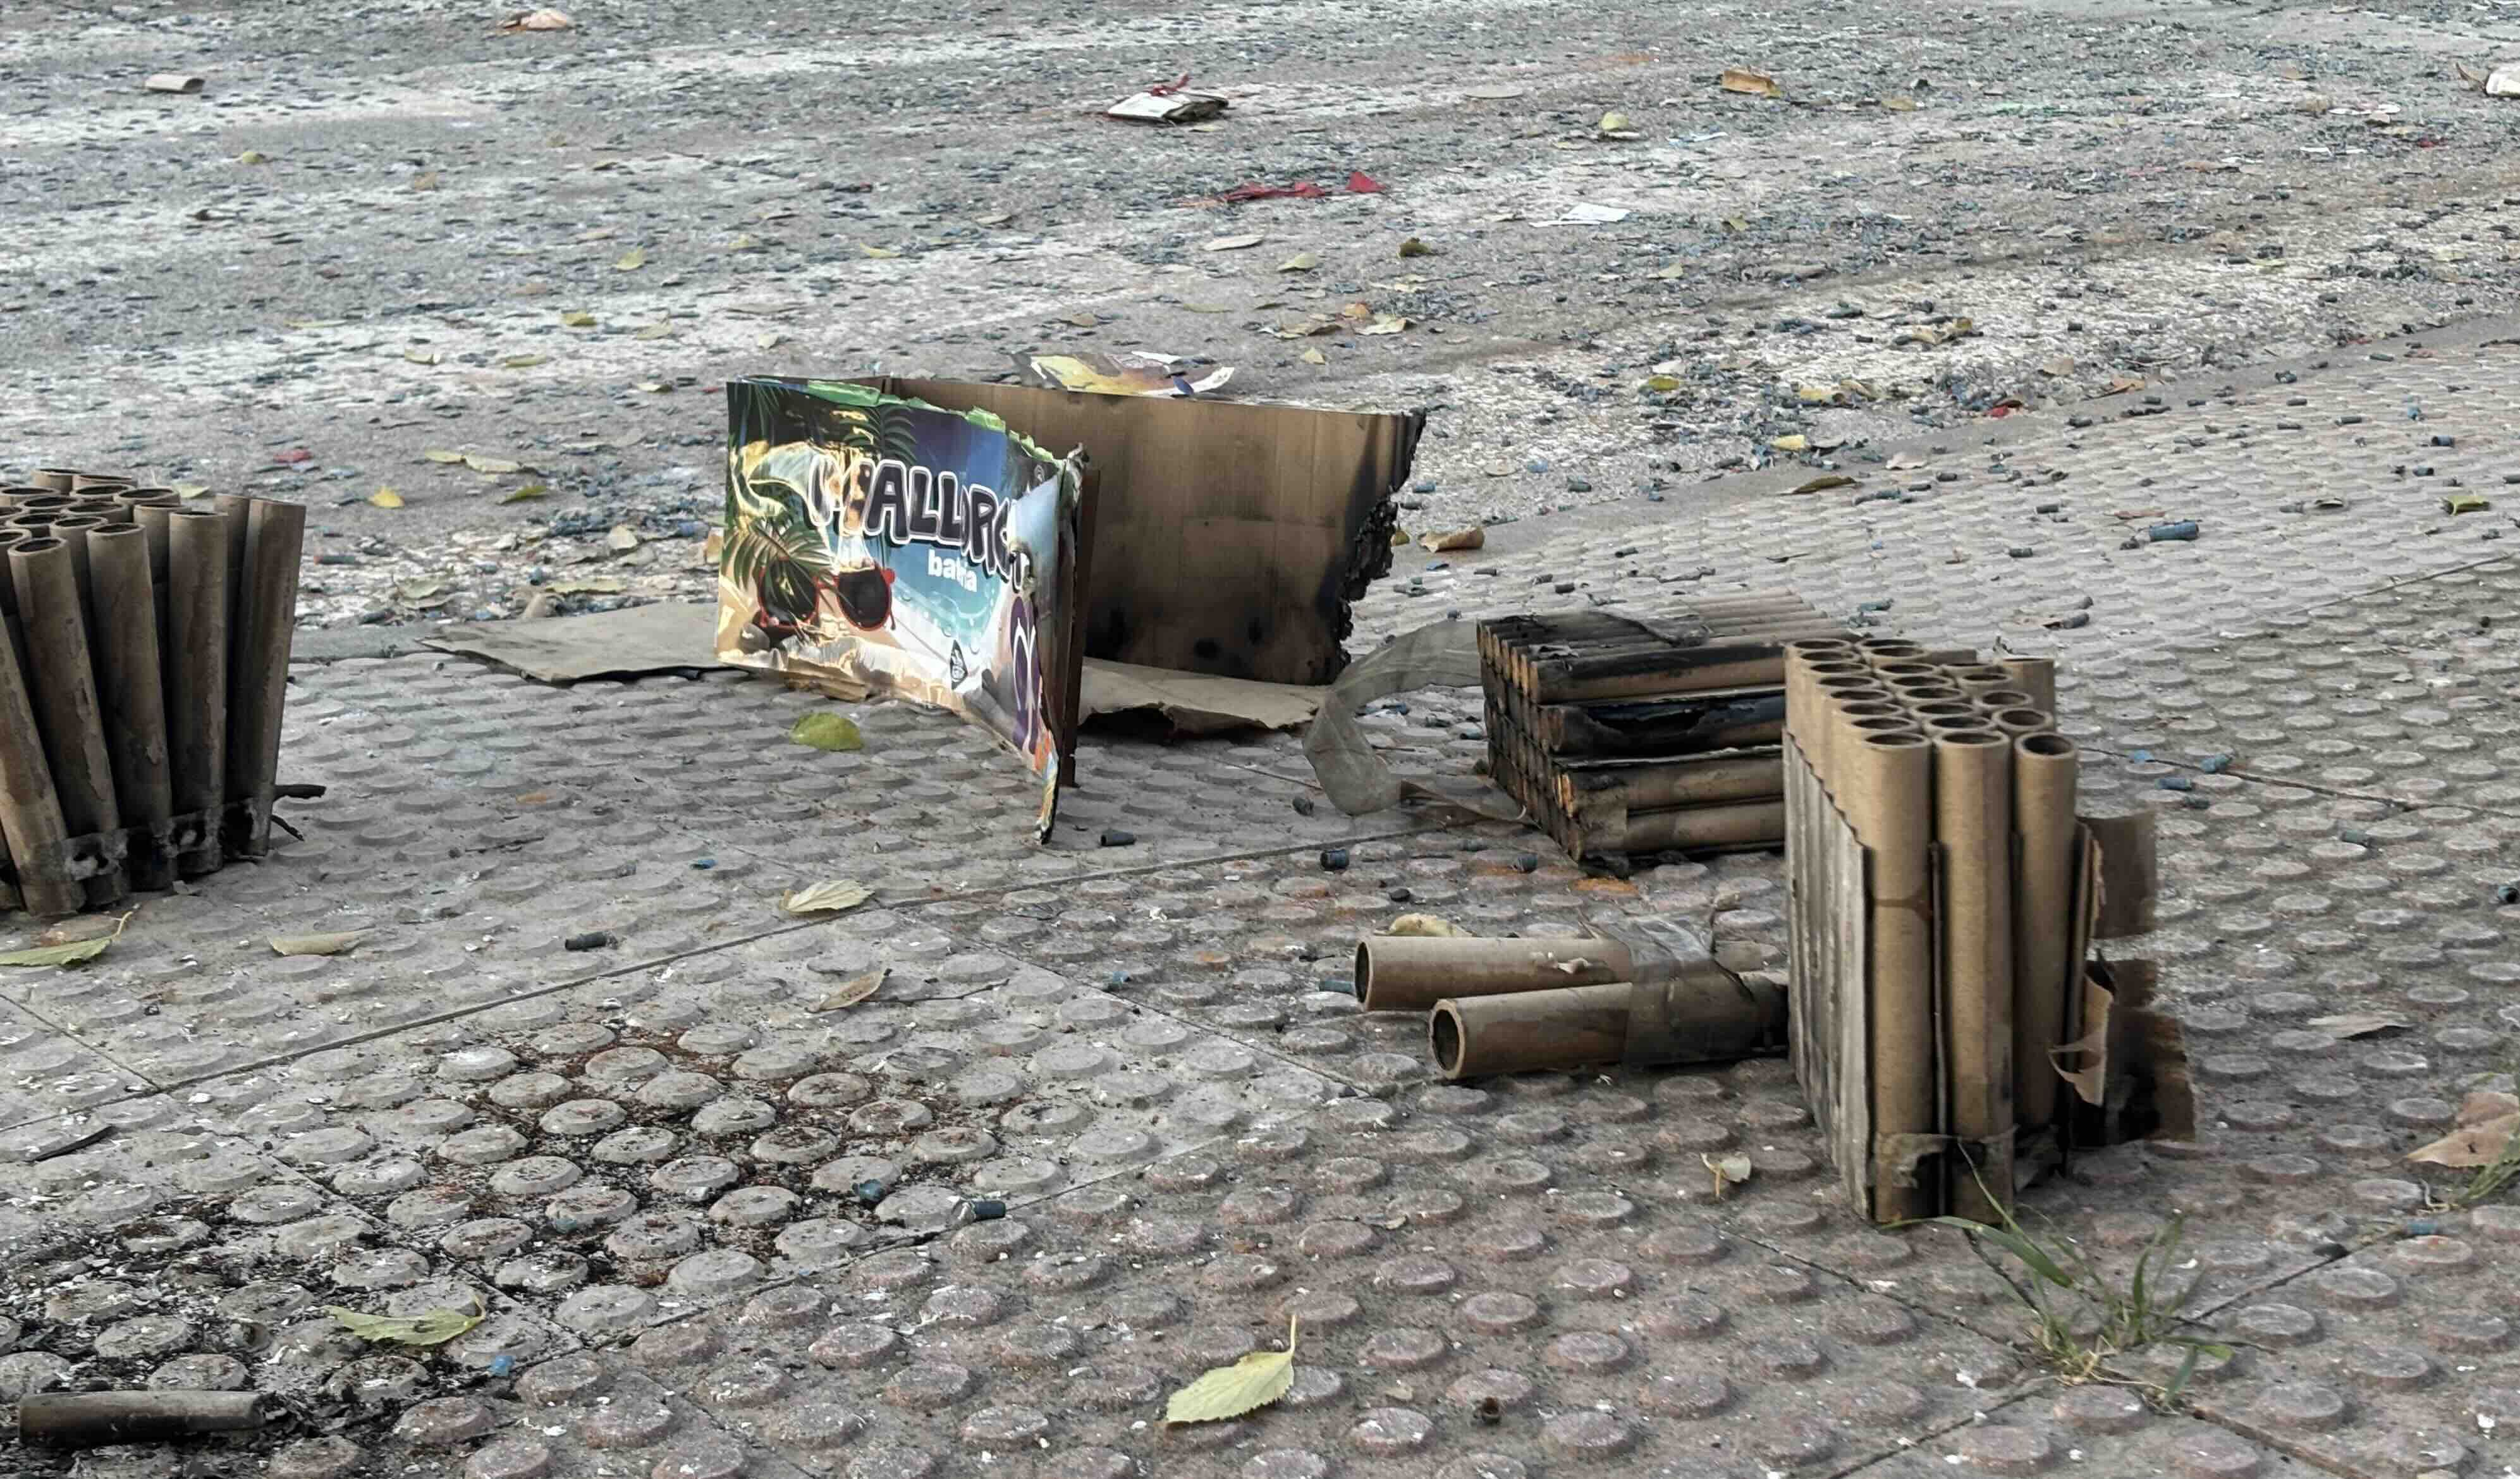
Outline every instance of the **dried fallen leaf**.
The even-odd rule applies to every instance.
[[[382,509],[399,509],[405,507],[405,500],[397,491],[388,486],[382,486],[367,498],[367,502]]]
[[[534,483],[520,486],[510,491],[497,501],[501,504],[511,504],[541,499],[549,495],[547,484]]]
[[[1609,140],[1634,140],[1642,137],[1641,132],[1636,129],[1627,114],[1617,112],[1606,112],[1597,125],[1597,137]]]
[[[1790,453],[1799,453],[1809,449],[1810,443],[1807,436],[1800,434],[1790,434],[1773,439],[1770,445],[1773,450]]]
[[[1237,1417],[1278,1401],[1290,1389],[1298,1324],[1291,1317],[1285,1351],[1254,1351],[1231,1366],[1209,1369],[1189,1385],[1171,1395],[1163,1419],[1167,1424],[1217,1421]]]
[[[180,499],[191,500],[206,496],[210,490],[206,485],[180,483],[173,486]]]
[[[606,541],[608,548],[617,553],[625,553],[638,549],[643,542],[637,532],[625,524],[615,524],[608,532]]]
[[[522,471],[522,465],[511,460],[472,455],[468,455],[463,459],[466,466],[476,472],[491,475],[502,475]]]
[[[1203,249],[1209,251],[1222,251],[1247,248],[1259,245],[1265,240],[1264,236],[1256,234],[1222,236],[1203,243]]]
[[[625,583],[618,577],[606,576],[586,579],[554,582],[545,589],[555,595],[599,594],[617,594],[625,590]]]
[[[1903,112],[1915,111],[1917,106],[1912,98],[1902,95],[1883,96],[1879,101],[1881,107],[1886,111]]]
[[[647,260],[644,249],[635,247],[617,258],[612,265],[615,271],[635,271],[645,266]]]
[[[1301,252],[1280,264],[1276,270],[1282,273],[1305,272],[1314,270],[1319,264],[1319,259],[1315,254],[1308,252]]]
[[[239,156],[238,162],[247,165],[259,165],[269,162],[269,157],[257,151],[248,150]]]
[[[440,357],[436,352],[417,349],[407,349],[401,354],[404,360],[418,365],[432,366],[440,363]]]
[[[1437,553],[1460,550],[1476,550],[1484,547],[1484,526],[1473,525],[1468,527],[1448,532],[1429,532],[1420,536],[1419,544],[1428,551]]]
[[[1306,363],[1318,366],[1326,365],[1327,361],[1326,357],[1322,351],[1316,348],[1307,348],[1301,352],[1299,358]]]
[[[1778,98],[1783,95],[1781,87],[1769,75],[1744,68],[1726,68],[1718,80],[1723,90],[1741,94],[1773,98]]]
[[[530,368],[545,363],[546,357],[538,354],[521,354],[505,357],[501,362],[504,368],[518,369]]]
[[[786,342],[786,336],[776,333],[770,333],[757,336],[756,347],[765,350],[775,348]]]
[[[818,1012],[842,1009],[862,1003],[873,997],[883,985],[888,973],[886,967],[878,968],[846,980],[835,990],[815,1003],[811,1009]]]
[[[1383,314],[1374,317],[1372,322],[1359,327],[1355,332],[1362,336],[1385,336],[1399,334],[1408,328],[1411,321],[1399,315]]]
[[[591,329],[597,327],[598,320],[591,312],[571,311],[562,313],[561,320],[563,327],[578,329]]]
[[[1810,494],[1855,484],[1857,479],[1852,476],[1840,473],[1830,473],[1812,478],[1788,490],[1792,495]]]
[[[1646,390],[1658,393],[1667,393],[1680,390],[1682,382],[1677,377],[1666,375],[1649,376],[1642,385]]]
[[[0,965],[30,967],[62,967],[76,964],[102,956],[120,934],[120,923],[117,919],[115,928],[109,934],[0,954]]]
[[[575,22],[567,14],[554,9],[545,8],[532,10],[512,17],[500,23],[499,30],[503,32],[537,31],[550,31],[571,28]]]
[[[2457,1113],[2453,1132],[2409,1153],[2408,1161],[2466,1170],[2497,1164],[2508,1151],[2514,1132],[2520,1132],[2520,1100],[2509,1095],[2478,1090],[2469,1094]]]
[[[117,917],[100,915],[73,916],[47,927],[35,937],[34,944],[38,946],[53,946],[113,936],[122,926]]]
[[[476,1295],[470,1311],[440,1308],[410,1317],[373,1315],[337,1305],[324,1306],[325,1312],[356,1337],[374,1343],[425,1347],[439,1345],[462,1335],[480,1324],[487,1313]]]
[[[643,327],[637,331],[634,336],[641,340],[656,340],[672,336],[676,331],[669,322],[660,321]]]
[[[840,912],[857,907],[872,897],[871,890],[850,880],[828,880],[783,895],[780,906],[785,912],[796,915]]]
[[[415,176],[409,187],[414,192],[429,192],[438,189],[439,175],[437,171],[427,171]]]
[[[1008,224],[1014,218],[1012,212],[995,212],[973,218],[973,224],[984,226],[996,226]]]
[[[1436,916],[1421,914],[1407,914],[1396,919],[1385,933],[1390,936],[1409,937],[1467,937],[1467,932]]]
[[[900,250],[860,243],[860,249],[866,257],[878,259],[895,258],[901,255]]]
[[[826,752],[848,752],[863,750],[863,739],[857,725],[846,716],[829,712],[813,712],[799,717],[791,728],[790,740]]]
[[[1404,240],[1398,246],[1397,255],[1403,259],[1435,254],[1433,248],[1418,238],[1412,237]]]
[[[268,942],[277,955],[284,957],[327,957],[346,953],[364,938],[364,930],[292,936],[272,936]]]
[[[1748,1155],[1736,1153],[1720,1157],[1701,1153],[1701,1162],[1712,1172],[1714,1196],[1718,1200],[1723,1199],[1729,1187],[1746,1182],[1753,1174],[1753,1165]]]
[[[451,450],[437,449],[425,450],[422,456],[428,462],[444,465],[459,464],[466,461],[467,454]]]
[[[2397,1034],[2408,1030],[2409,1024],[2401,1018],[2379,1013],[2347,1013],[2309,1019],[2304,1025],[2339,1041]]]

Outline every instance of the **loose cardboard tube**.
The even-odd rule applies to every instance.
[[[258,1430],[263,1424],[259,1393],[201,1390],[172,1390],[31,1395],[19,1406],[19,1438],[22,1445],[76,1448],[171,1442],[203,1433]]]
[[[1865,736],[1843,747],[1838,804],[1869,858],[1869,895],[1867,907],[1869,949],[1864,984],[1870,1049],[1871,1121],[1877,1144],[1899,1136],[1923,1136],[1938,1133],[1937,1053],[1928,854],[1932,839],[1932,750],[1926,741],[1910,736]],[[1907,1185],[1876,1155],[1872,1216],[1882,1222],[1931,1215],[1941,1210],[1941,1186]]]
[[[1707,851],[1774,845],[1783,840],[1783,805],[1780,799],[1630,812],[1615,848],[1631,852],[1673,851]]]
[[[1486,939],[1452,937],[1372,936],[1359,940],[1355,958],[1355,981],[1361,1005],[1369,1011],[1424,1011],[1443,999],[1480,997],[1623,980],[1634,972],[1631,949],[1620,941],[1589,937],[1519,939]]]
[[[1434,1004],[1429,1018],[1429,1046],[1436,1068],[1449,1080],[1544,1069],[1563,1069],[1623,1059],[1633,987],[1621,981],[1504,995],[1445,999]]]
[[[80,475],[74,469],[39,469],[32,474],[31,482],[57,493],[68,493],[71,491]]]
[[[165,850],[173,810],[158,646],[158,627],[146,537],[137,527],[119,526],[88,531],[85,541],[91,577],[94,652],[116,795],[129,840],[126,867],[134,886],[156,891],[173,883],[172,858]]]
[[[99,489],[108,491],[134,486],[134,479],[126,475],[74,472],[68,491],[76,493]]]
[[[25,911],[44,918],[74,914],[84,905],[85,891],[77,884],[38,875],[34,860],[59,856],[68,833],[44,750],[24,670],[15,641],[0,639],[0,836],[16,866],[20,898]]]
[[[78,569],[83,566],[67,541],[49,537],[18,543],[8,555],[27,650],[27,685],[44,741],[45,755],[68,837],[113,833],[121,825],[79,588]],[[87,902],[101,906],[119,901],[127,892],[121,871],[115,867],[85,879]]]
[[[1437,1002],[1429,1015],[1429,1048],[1437,1069],[1448,1079],[1522,1071],[1574,1069],[1611,1061],[1644,1066],[1736,1060],[1775,1052],[1786,1036],[1786,999],[1781,989],[1748,984],[1711,966],[1638,985],[1624,982]]]
[[[2079,964],[2069,960],[2077,844],[2076,807],[2079,761],[2074,741],[2051,733],[2015,737],[2012,749],[2012,810],[2017,851],[2013,889],[2014,980],[2013,1023],[2016,1117],[2023,1129],[2042,1129],[2055,1120],[2060,1088],[2050,1051],[2065,1042],[2065,1013]]]
[[[2014,1128],[2011,740],[1990,730],[1938,732],[1932,740],[1935,837],[1942,864],[1938,920],[1944,975],[1945,1060],[1949,1067],[1949,1133],[1959,1144],[1949,1162],[1948,1196],[1953,1213],[1981,1222],[1999,1222],[1999,1209],[2010,1205],[2013,1187],[2010,1147]]]
[[[1983,713],[1992,713],[2002,709],[2032,706],[2030,694],[2010,689],[1981,690],[1969,693],[1968,697]]]
[[[2029,705],[2051,713],[2055,712],[2055,662],[2049,657],[2006,657],[1998,663],[2007,676],[2008,686],[2032,695]]]
[[[220,867],[219,825],[225,765],[229,606],[227,519],[211,509],[175,510],[169,520],[169,627],[173,642],[164,661],[172,785],[176,813],[207,820],[179,860],[179,872],[191,878]]]
[[[256,498],[250,502],[245,586],[236,602],[241,630],[232,638],[225,795],[249,803],[225,839],[227,850],[257,858],[268,851],[270,802],[276,782],[298,590],[305,510],[299,505]]]
[[[2000,732],[2014,738],[2050,732],[2054,727],[2053,717],[2048,712],[2030,707],[2010,707],[1995,711],[1988,715],[1989,722]]]

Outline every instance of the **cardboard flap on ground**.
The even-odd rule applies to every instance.
[[[1084,560],[1086,656],[1142,666],[1301,686],[1327,685],[1343,668],[1353,602],[1391,565],[1397,491],[1408,477],[1423,413],[1350,412],[1238,402],[1101,395],[1023,385],[884,378],[860,381],[950,409],[985,409],[1047,449],[1084,448],[1100,479]]]

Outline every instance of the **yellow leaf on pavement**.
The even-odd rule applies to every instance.
[[[405,501],[399,493],[389,486],[380,488],[367,499],[370,504],[382,509],[399,509],[405,507]]]
[[[1280,1400],[1290,1389],[1297,1332],[1297,1322],[1290,1318],[1288,1342],[1285,1351],[1255,1351],[1229,1367],[1211,1368],[1188,1386],[1171,1395],[1163,1420],[1168,1424],[1229,1420]]]

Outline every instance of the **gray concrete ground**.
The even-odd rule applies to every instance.
[[[2177,1220],[2189,1330],[2228,1345],[2169,1395],[2181,1347],[2155,1342],[2067,1377],[2034,1347],[2007,1259],[1850,1216],[1784,1065],[1431,1083],[1415,1023],[1367,1017],[1340,989],[1354,937],[1419,911],[1490,933],[1677,914],[1740,950],[1781,950],[1779,869],[1754,856],[1588,879],[1529,829],[1321,806],[1292,739],[1088,743],[1058,835],[1028,846],[1025,780],[979,736],[916,709],[860,706],[866,752],[824,757],[782,738],[809,699],[729,674],[547,690],[443,655],[335,655],[296,670],[286,770],[332,787],[277,858],[147,903],[95,965],[0,975],[0,1398],[55,1386],[258,1387],[286,1415],[259,1441],[49,1457],[0,1447],[0,1472],[125,1476],[1513,1476],[1603,1472],[1700,1479],[1958,1473],[2492,1479],[2520,1473],[2515,1200],[2404,1162],[2473,1089],[2511,1089],[2520,989],[2520,740],[2514,368],[2503,239],[2505,104],[2462,89],[2451,65],[2498,60],[2502,11],[2068,5],[1571,11],[1299,5],[1175,11],[580,11],[572,32],[492,38],[487,16],[318,6],[0,15],[9,363],[0,446],[325,503],[308,622],[516,612],[554,583],[619,576],[626,596],[682,592],[713,492],[716,379],[753,369],[992,371],[1016,346],[1135,343],[1213,354],[1255,395],[1437,403],[1414,525],[1517,515],[1478,556],[1412,560],[1360,609],[1359,645],[1429,620],[1775,587],[1934,642],[2056,652],[2092,793],[2164,810],[2162,964],[2196,1071],[2201,1136],[2094,1156],[2028,1198],[2039,1226],[2118,1277]],[[1165,1430],[1163,1396],[1203,1368],[1281,1340],[1302,1326],[1288,1400],[1241,1422]],[[1215,133],[1148,134],[1079,116],[1081,105],[1188,67],[1241,100]],[[1459,776],[1482,753],[1474,694],[1428,694],[1369,719],[1400,767]],[[362,1343],[323,1311],[482,1310],[482,1323],[426,1350]],[[1388,338],[1277,340],[1254,329],[1357,296],[1419,320]],[[1387,195],[1225,208],[1184,202],[1243,179],[1334,178],[1354,167]],[[780,914],[782,890],[837,876],[877,896],[820,924]],[[1718,95],[1716,71],[1770,70],[1812,107]],[[270,935],[363,929],[348,956],[278,960]],[[1859,485],[1798,498],[1763,457],[1859,473]],[[441,447],[534,464],[496,477],[423,460]],[[129,90],[166,67],[212,77],[198,100]],[[1753,1177],[1718,1199],[1700,1156],[1746,1152]],[[1601,228],[1538,224],[1584,200],[1635,212]],[[2199,540],[2124,548],[2129,529],[2182,516]],[[2347,1042],[2311,1024],[2353,1011],[2402,1025]],[[613,522],[656,534],[639,564],[602,550]],[[1231,229],[1272,238],[1241,254],[1197,249]],[[1976,336],[1895,344],[1951,314]],[[1586,137],[1615,108],[1644,140]]]

